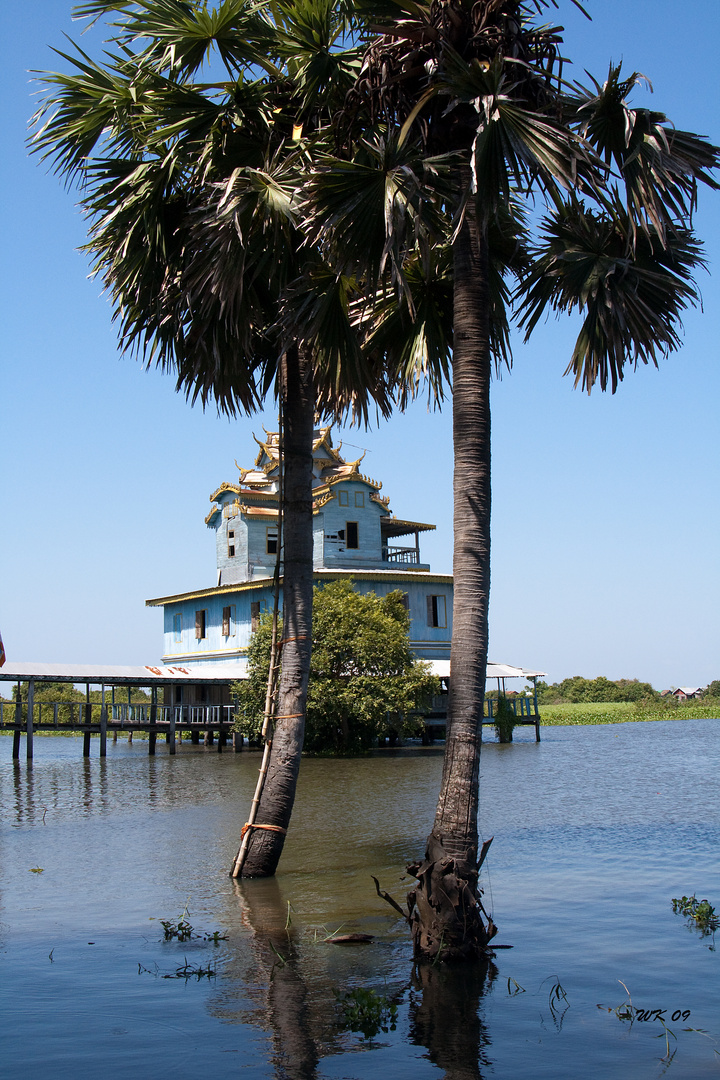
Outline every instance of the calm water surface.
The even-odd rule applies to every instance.
[[[720,907],[718,767],[720,763],[720,720],[545,728],[539,746],[523,731],[512,745],[485,744],[481,765],[482,835],[495,837],[482,883],[505,949],[487,971],[445,971],[442,966],[413,972],[406,928],[375,895],[371,873],[400,900],[406,887],[404,863],[422,854],[440,783],[442,748],[405,748],[358,760],[304,760],[295,813],[279,875],[271,881],[234,884],[227,875],[254,787],[259,757],[183,745],[176,756],[148,757],[146,744],[109,743],[107,760],[81,760],[81,738],[38,738],[34,766],[11,764],[11,739],[0,737],[0,1016],[2,1077],[194,1077],[219,1071],[256,1080],[268,1078],[440,1078],[573,1078],[720,1077],[720,961],[711,944],[672,913],[670,898],[693,892]],[[344,1029],[337,998],[358,987],[370,988],[398,1003],[397,1028],[368,1040]],[[665,1009],[671,1063],[660,1021],[627,1023],[614,1013],[627,996],[622,981],[639,1009]],[[165,943],[160,919],[178,921],[186,908],[197,938]],[[376,934],[370,946],[338,947],[322,939],[339,928]],[[210,978],[166,978],[185,964],[217,972]],[[202,938],[216,930],[227,939],[216,945]]]

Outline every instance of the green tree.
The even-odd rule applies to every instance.
[[[244,872],[250,876],[272,874],[277,866],[291,814],[302,746],[309,663],[312,592],[312,440],[315,409],[365,416],[371,395],[385,412],[389,405],[382,382],[364,361],[348,317],[349,279],[333,273],[316,245],[307,240],[302,200],[303,183],[359,70],[359,51],[344,41],[351,28],[348,7],[339,0],[283,0],[269,5],[255,0],[219,0],[213,7],[200,0],[93,0],[76,7],[77,17],[108,19],[112,38],[102,61],[96,62],[78,47],[63,56],[70,73],[43,73],[47,95],[35,118],[34,146],[69,183],[75,183],[90,226],[86,249],[111,295],[122,347],[176,374],[177,389],[204,406],[214,400],[220,412],[251,411],[274,382],[283,420],[284,656],[271,758],[258,819],[276,828],[252,832]]]
[[[551,685],[538,683],[539,699],[548,703],[613,702],[637,702],[641,700],[659,700],[660,696],[649,683],[624,679],[613,681],[601,676],[591,680],[578,675]]]
[[[346,107],[348,151],[316,181],[317,227],[339,229],[351,268],[363,267],[382,298],[395,289],[406,307],[404,324],[415,342],[413,296],[403,269],[420,265],[431,289],[432,251],[447,250],[451,263],[439,287],[452,290],[452,363],[454,470],[454,605],[448,733],[440,797],[425,860],[413,865],[419,883],[410,897],[416,952],[420,957],[469,958],[483,955],[494,928],[484,926],[477,885],[479,864],[477,818],[481,719],[487,655],[487,622],[490,576],[490,384],[493,366],[510,361],[508,327],[513,316],[529,336],[546,310],[581,312],[582,324],[567,370],[583,388],[616,389],[628,364],[651,363],[677,347],[681,313],[698,298],[692,274],[703,261],[690,225],[700,183],[718,187],[710,172],[718,166],[718,150],[697,135],[675,129],[662,113],[631,107],[629,97],[640,76],[611,67],[606,80],[586,87],[566,83],[561,28],[538,21],[554,0],[357,0],[360,11],[382,34],[368,48],[361,77]],[[404,176],[405,213],[389,214],[382,198],[390,168]],[[368,337],[400,363],[407,352],[403,344],[384,342],[373,329]],[[382,301],[376,308],[381,330],[384,314]]]
[[[311,669],[308,695],[305,749],[313,753],[362,753],[390,731],[416,735],[421,723],[417,714],[439,690],[438,680],[429,673],[428,665],[414,658],[409,645],[409,617],[398,591],[383,597],[355,592],[350,582],[336,581],[314,589]],[[270,654],[271,618],[266,614],[250,645],[248,680],[233,686],[238,702],[237,729],[253,740],[261,731]]]

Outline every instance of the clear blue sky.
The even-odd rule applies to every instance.
[[[255,457],[251,431],[273,426],[272,415],[234,422],[191,408],[174,392],[172,380],[119,355],[109,306],[77,250],[86,233],[72,194],[25,150],[26,123],[34,108],[29,70],[57,66],[48,46],[63,47],[63,32],[78,38],[69,0],[34,0],[26,5],[4,5],[2,40],[2,351],[0,391],[0,626],[10,660],[109,663],[156,663],[161,651],[161,614],[144,606],[145,598],[214,584],[214,534],[203,525],[211,491]],[[552,681],[576,674],[647,679],[659,689],[720,679],[718,537],[720,533],[718,438],[720,307],[720,195],[703,191],[695,225],[706,243],[711,272],[700,276],[705,310],[687,314],[683,349],[660,366],[629,374],[617,395],[584,396],[562,377],[578,325],[568,320],[543,326],[528,346],[517,343],[514,370],[493,387],[494,475],[491,658],[547,670]],[[647,75],[655,87],[652,102],[676,123],[720,142],[716,54],[720,31],[718,0],[693,0],[681,7],[666,0],[589,0],[590,24],[563,0],[559,12],[575,77],[583,79],[585,67],[602,79],[611,58]],[[437,571],[451,571],[451,409],[431,415],[420,405],[371,431],[347,431],[347,442],[367,448],[366,470],[381,481],[397,515],[437,523],[437,531],[424,539],[423,554]],[[87,34],[82,45],[98,56],[99,34]]]

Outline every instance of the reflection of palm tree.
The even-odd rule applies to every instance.
[[[297,950],[292,935],[286,927],[287,910],[275,877],[235,884],[236,894],[242,907],[243,917],[253,931],[253,951],[258,968],[259,982],[267,986],[266,1015],[272,1030],[273,1051],[272,1060],[277,1077],[290,1080],[310,1080],[315,1077],[318,1054],[310,1029],[306,984],[299,969]]]
[[[491,1041],[479,1016],[480,1000],[497,975],[497,969],[491,962],[459,968],[454,965],[418,965],[413,972],[413,989],[422,993],[421,999],[412,1001],[410,1008],[410,1037],[413,1043],[427,1047],[431,1061],[443,1070],[447,1080],[483,1080],[482,1068],[492,1065],[486,1053]]]

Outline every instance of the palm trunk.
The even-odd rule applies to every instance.
[[[447,733],[442,783],[433,829],[428,841],[425,860],[407,869],[418,881],[409,897],[415,954],[418,958],[475,959],[483,955],[495,929],[490,920],[485,924],[477,885],[480,860],[478,856],[478,787],[484,690],[487,659],[490,568],[490,389],[489,306],[486,242],[478,226],[471,203],[453,245],[454,287],[453,408],[454,466],[454,592],[450,690]]]
[[[313,571],[312,482],[312,446],[315,402],[313,390],[312,365],[310,352],[294,345],[282,360],[281,383],[281,403],[284,427],[283,535],[284,539],[282,668],[271,753],[266,780],[242,871],[243,877],[267,877],[275,873],[282,851],[293,807],[305,731],[305,716],[311,652]]]

